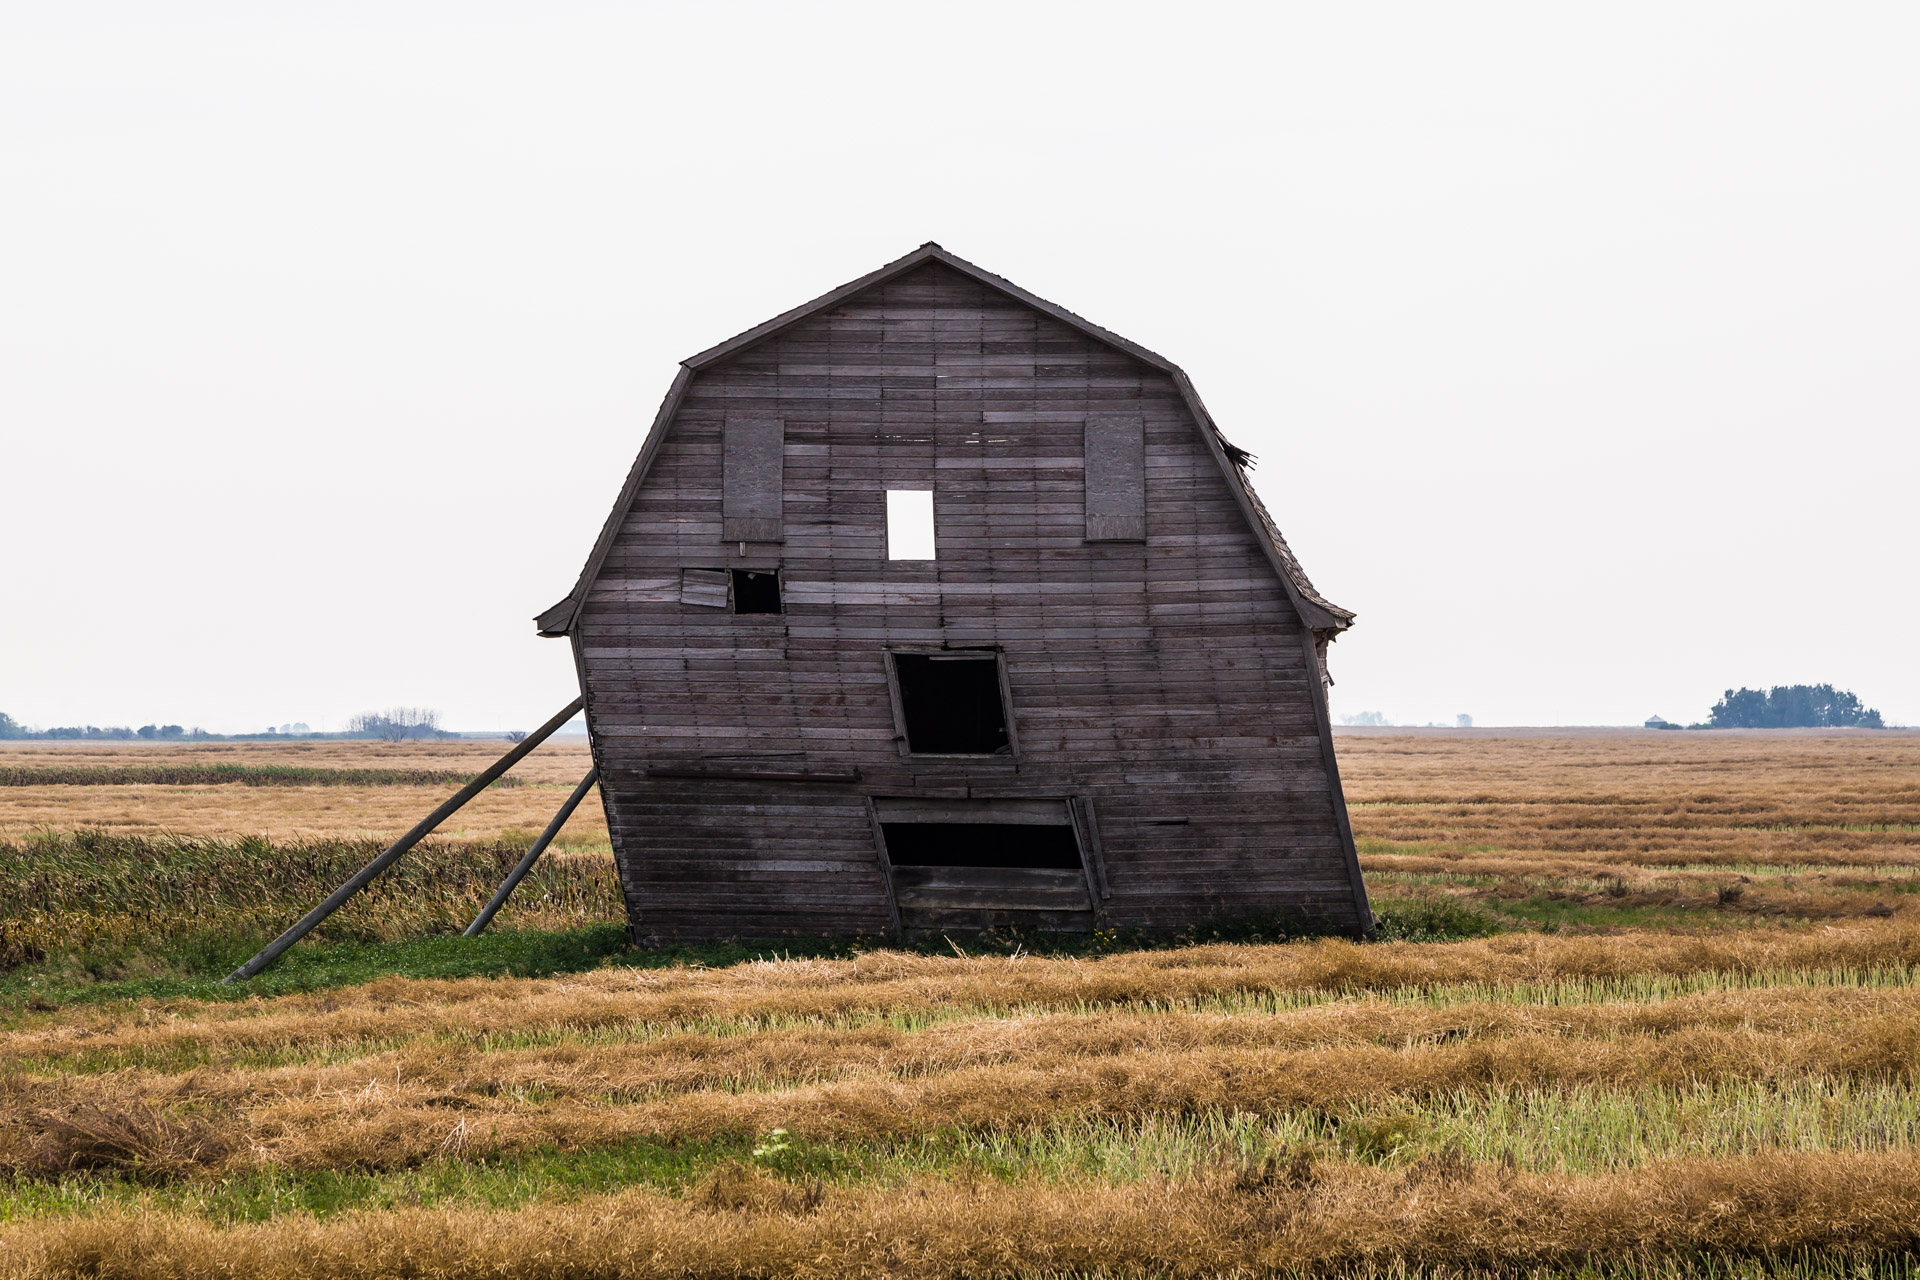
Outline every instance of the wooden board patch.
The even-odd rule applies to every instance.
[[[1087,541],[1144,541],[1146,534],[1144,427],[1141,416],[1093,414],[1086,418],[1084,440],[1085,466],[1085,537]]]
[[[725,423],[723,453],[722,541],[776,542],[783,540],[784,456],[784,424],[777,419],[730,419]]]
[[[729,606],[729,575],[725,570],[709,569],[682,569],[679,601],[684,604],[724,609]]]

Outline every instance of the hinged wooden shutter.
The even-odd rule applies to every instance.
[[[1144,425],[1140,416],[1114,415],[1089,415],[1085,424],[1084,447],[1085,479],[1085,538],[1089,541],[1143,541],[1146,535],[1145,512]]]
[[[694,569],[682,569],[680,603],[708,607],[727,608],[729,604],[729,573],[724,570]]]
[[[784,425],[778,420],[729,420],[725,424],[723,450],[723,542],[783,542]]]

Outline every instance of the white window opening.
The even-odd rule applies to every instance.
[[[889,560],[930,561],[935,559],[933,490],[887,490],[887,536],[888,556]]]

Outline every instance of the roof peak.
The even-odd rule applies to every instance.
[[[930,262],[938,262],[1166,373],[1180,373],[1172,361],[1033,293],[949,251],[936,242],[930,241],[866,274],[684,360],[682,365],[696,370],[729,357],[758,344],[851,297]]]

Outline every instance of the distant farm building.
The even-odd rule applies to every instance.
[[[1022,928],[1175,927],[1223,915],[1288,913],[1353,932],[1372,924],[1332,750],[1324,682],[1327,644],[1354,619],[1314,590],[1184,373],[1168,361],[931,245],[684,362],[572,593],[538,618],[540,634],[571,638],[614,851],[637,939]]]

